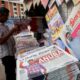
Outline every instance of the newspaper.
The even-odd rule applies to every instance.
[[[17,52],[15,53],[20,54],[21,54],[27,51],[37,48],[39,46],[37,41],[34,37],[34,36],[33,32],[29,32],[26,31],[22,32],[19,34],[13,37],[15,38]]]
[[[69,68],[71,69],[68,69],[72,71],[70,72],[68,71],[67,73],[67,68],[68,65],[72,65],[70,66],[72,67],[77,64],[75,63],[79,61],[74,57],[70,55],[66,52],[57,46],[51,45],[53,46],[45,47],[45,48],[38,51],[37,50],[33,52],[19,60],[18,61],[17,66],[18,64],[17,72],[18,72],[17,76],[18,75],[21,77],[20,71],[21,69],[22,71],[25,70],[24,73],[28,74],[25,76],[27,76],[26,79],[24,79],[25,80],[27,79],[28,80],[28,78],[31,78],[36,77],[37,74],[39,77],[38,73],[40,69],[41,73],[45,75],[46,74],[48,74],[47,78],[49,79],[47,80],[54,80],[52,79],[57,80],[64,80],[64,78],[66,78],[66,79],[65,80],[70,80],[68,79],[67,78],[68,77],[70,76],[67,74],[70,74],[71,76],[72,72],[75,76],[73,77],[75,78],[79,72],[78,68],[74,67],[75,70],[73,70],[73,68],[68,67]],[[34,73],[34,74],[32,74],[30,75],[30,72],[35,72]],[[53,76],[50,77],[50,76],[53,72]],[[61,74],[64,74],[62,77]],[[37,66],[36,69],[35,68],[35,66]],[[56,73],[56,74],[54,73],[55,71]],[[22,79],[20,77],[20,80]],[[31,71],[29,72],[26,71]],[[33,67],[34,69],[32,69]],[[73,80],[75,80],[74,78]],[[35,76],[34,75],[35,73]]]
[[[74,7],[71,13],[71,14],[68,19],[67,22],[66,22],[62,32],[61,31],[60,38],[61,38],[63,42],[69,50],[71,54],[75,56],[79,61],[80,59],[80,54],[79,56],[80,52],[80,45],[79,47],[80,41],[80,4],[79,4],[75,6]],[[75,45],[75,46],[74,47],[74,45]]]
[[[49,28],[51,30],[51,34],[52,42],[59,37],[59,35],[61,32],[64,26],[64,23],[59,13],[56,5],[52,6],[51,10],[50,8],[45,17]]]

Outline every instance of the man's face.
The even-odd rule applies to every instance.
[[[7,20],[9,15],[7,14],[2,15],[4,14],[0,14],[0,21],[1,23],[5,23]]]

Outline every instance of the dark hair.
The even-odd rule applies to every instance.
[[[9,14],[9,10],[8,9],[4,7],[0,7],[0,14],[5,15],[5,14],[8,15]]]

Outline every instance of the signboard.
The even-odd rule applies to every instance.
[[[46,19],[48,26],[51,31],[52,41],[53,41],[58,38],[60,33],[62,29],[64,24],[62,19],[60,15],[56,6],[55,4],[48,12],[46,15]]]

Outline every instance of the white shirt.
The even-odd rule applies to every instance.
[[[0,45],[0,58],[2,58],[9,55],[13,55],[15,52],[15,48],[14,47],[15,43],[13,37],[10,37],[4,44]],[[9,31],[8,27],[1,23],[0,24],[0,37],[1,37],[5,36],[8,32]]]

